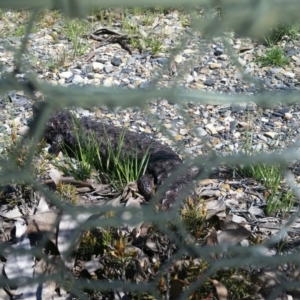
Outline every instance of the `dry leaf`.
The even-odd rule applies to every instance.
[[[34,262],[33,258],[31,254],[25,252],[26,251],[31,249],[30,240],[26,234],[17,244],[12,247],[19,252],[19,253],[14,252],[10,255],[8,257],[4,268],[6,276],[11,280],[17,280],[21,283],[26,281],[28,279],[33,278],[33,268]],[[15,292],[16,295],[22,295],[22,297],[17,299],[36,300],[36,296],[38,284],[32,284],[30,285],[23,285],[17,288]],[[26,250],[20,255],[20,250]]]
[[[243,227],[240,227],[236,229],[230,229],[223,231],[220,233],[219,233],[217,238],[219,242],[220,245],[235,245],[239,243],[243,240],[248,238],[250,236],[251,232],[247,230],[247,229]]]
[[[49,177],[53,180],[56,185],[59,183],[62,177],[62,173],[56,169],[52,168],[49,172]]]
[[[231,229],[236,229],[240,227],[240,225],[234,222],[225,220],[221,220],[219,221],[220,227],[220,229],[223,231]]]
[[[19,209],[20,208],[16,205],[12,207],[13,206],[7,205],[1,205],[0,210],[0,216],[4,217],[8,219],[14,219],[22,217],[23,215]]]
[[[100,268],[100,266],[99,257],[97,257],[94,255],[93,255],[91,260],[89,261],[85,261],[84,263],[84,267],[89,273],[90,274],[94,273],[96,270]]]
[[[210,219],[213,216],[221,212],[225,212],[226,208],[226,206],[223,200],[221,199],[219,200],[214,200],[206,202],[206,220]]]
[[[58,213],[54,211],[48,211],[46,212],[38,213],[34,215],[27,217],[28,227],[26,233],[26,234],[30,234],[35,233],[40,235],[41,234],[49,234],[49,238],[56,246],[56,228],[58,220]]]
[[[76,215],[63,214],[61,218],[59,224],[57,239],[57,246],[66,266],[70,269],[72,269],[74,265],[75,258],[71,256],[72,252],[78,248],[81,239],[82,225],[93,213],[87,212],[83,213],[79,213]]]
[[[42,259],[37,262],[34,269],[35,275],[37,278],[42,275],[52,275],[58,272],[59,271],[59,267],[58,266],[60,261],[60,257],[58,256],[51,256],[46,260]],[[59,284],[52,280],[41,282],[39,288],[40,295],[40,299],[57,299],[58,297],[57,291]],[[61,294],[62,290],[63,289],[59,288],[59,294]],[[39,299],[38,296],[37,299]]]
[[[41,195],[40,198],[38,205],[36,209],[36,214],[37,212],[40,213],[49,211],[49,206],[46,200],[44,195]]]
[[[248,209],[248,211],[249,213],[255,216],[258,216],[264,218],[265,216],[265,214],[263,210],[258,207],[252,206]]]
[[[27,229],[27,225],[25,220],[21,218],[18,218],[15,223],[16,232],[15,234],[17,238],[19,238],[25,233]]]
[[[214,286],[216,290],[217,295],[219,300],[226,300],[228,297],[228,292],[226,287],[218,281],[214,279],[210,279],[210,281]]]

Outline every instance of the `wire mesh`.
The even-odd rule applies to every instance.
[[[187,255],[204,258],[210,263],[210,268],[177,298],[186,299],[202,284],[218,270],[242,265],[260,269],[265,266],[269,267],[298,262],[298,254],[267,256],[263,253],[266,246],[279,242],[291,224],[299,218],[298,210],[275,236],[266,242],[265,246],[237,247],[228,247],[227,252],[234,253],[231,257],[227,255],[223,256],[225,246],[205,247],[198,247],[175,235],[164,223],[171,219],[181,231],[181,237],[186,235],[185,228],[179,220],[177,211],[155,213],[144,207],[139,209],[129,208],[124,213],[124,208],[107,206],[75,207],[62,203],[58,197],[38,184],[30,167],[37,141],[42,137],[44,125],[53,110],[72,106],[89,107],[104,105],[108,107],[138,107],[145,109],[149,100],[159,98],[170,99],[174,103],[180,104],[184,101],[204,104],[255,103],[263,107],[273,107],[282,102],[283,98],[286,105],[299,103],[299,94],[295,92],[286,92],[282,94],[271,93],[262,88],[260,93],[252,97],[241,95],[218,94],[192,90],[184,90],[175,84],[169,88],[156,88],[162,73],[157,76],[146,90],[128,90],[113,88],[87,86],[81,87],[74,85],[71,89],[36,80],[35,74],[29,71],[27,80],[18,80],[14,72],[0,74],[0,93],[4,94],[12,90],[23,90],[31,96],[36,89],[52,100],[35,127],[35,139],[26,142],[31,143],[30,152],[26,159],[25,168],[19,169],[13,160],[2,160],[0,166],[5,172],[0,175],[1,185],[19,182],[32,186],[39,195],[44,195],[60,210],[74,221],[75,216],[85,214],[94,217],[77,221],[72,237],[74,243],[69,243],[63,255],[65,260],[72,251],[82,229],[94,227],[123,226],[125,221],[128,226],[144,222],[155,222],[160,230],[177,246],[177,252],[166,259],[165,263],[151,281],[137,284],[120,280],[86,281],[73,279],[65,266],[56,265],[56,272],[49,275],[39,274],[33,278],[29,271],[28,277],[18,278],[18,273],[13,276],[14,280],[9,280],[2,275],[0,281],[2,287],[13,286],[35,287],[33,296],[23,296],[23,299],[40,299],[40,288],[47,282],[58,281],[72,292],[73,298],[86,299],[85,289],[93,290],[114,290],[116,299],[125,299],[121,291],[147,292],[158,299],[162,296],[156,292],[161,276],[168,273],[168,269],[179,260],[182,255]],[[224,12],[224,19],[209,18],[194,20],[191,30],[203,30],[212,36],[221,35],[227,28],[251,37],[262,36],[272,27],[281,22],[293,23],[299,21],[299,1],[236,1],[232,0],[222,1],[199,1],[153,0],[143,1],[143,5],[164,5],[168,7],[179,6],[189,12],[196,4],[208,9],[220,6]],[[40,10],[48,8],[58,8],[70,17],[83,17],[93,8],[99,6],[99,1],[71,1],[1,0],[0,9],[29,9],[32,13],[20,48],[15,51],[15,70],[24,68],[22,58],[30,32]],[[299,159],[300,155],[294,146],[280,153],[261,153],[250,157],[242,154],[216,158],[210,162],[212,168],[218,166],[225,161],[227,166],[235,166],[240,163],[245,164],[263,163],[271,165],[275,162],[283,165]],[[42,252],[44,240],[38,245],[22,245],[18,247],[5,243],[0,243],[0,252],[3,257],[13,256],[19,264],[20,257],[25,263],[29,257],[35,256],[49,263],[53,263],[47,254]],[[134,6],[141,4],[135,0],[118,1],[101,1],[101,7]],[[291,285],[296,286],[297,282],[285,282],[269,296],[271,300],[281,291]],[[299,200],[299,192],[292,177],[287,175],[286,179]],[[99,216],[109,212],[113,209],[116,217],[112,219],[99,219]],[[256,79],[242,72],[243,79],[258,83]],[[193,162],[202,163],[204,158],[200,157]],[[22,144],[17,144],[16,152],[20,151]],[[173,299],[166,291],[165,298]],[[224,46],[227,40],[223,38]],[[130,214],[126,218],[125,213]],[[31,268],[27,265],[23,268]]]

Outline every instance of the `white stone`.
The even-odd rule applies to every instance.
[[[177,63],[181,63],[184,59],[181,55],[176,55],[174,59],[175,62]]]
[[[238,60],[239,63],[243,66],[247,65],[246,64],[246,63],[243,59],[239,57]]]
[[[215,128],[217,129],[216,130],[219,132],[221,132],[225,130],[225,126],[219,126]]]
[[[185,135],[188,134],[188,130],[182,128],[182,129],[179,130],[179,132],[181,135]]]
[[[220,59],[224,61],[228,60],[228,55],[224,54],[221,54],[219,57]]]
[[[104,66],[102,63],[97,62],[93,62],[92,67],[95,72],[98,72],[102,70]]]
[[[44,36],[44,40],[45,39],[49,41],[53,41],[53,37],[51,35],[47,34]]]
[[[91,84],[100,85],[100,79],[98,78],[93,78],[95,79],[91,80],[92,81]]]
[[[29,131],[29,127],[24,125],[25,126],[20,127],[18,131],[19,135],[21,136],[25,136]]]
[[[273,139],[277,136],[277,133],[275,132],[265,132],[264,135]]]
[[[194,81],[194,77],[192,75],[188,74],[186,76],[185,74],[185,79],[187,83],[190,83]]]
[[[109,77],[105,79],[103,83],[104,86],[107,87],[111,87],[112,85],[113,78],[111,77]]]
[[[290,113],[285,113],[284,118],[288,120],[289,120],[294,116]]]
[[[221,64],[217,63],[212,63],[209,65],[210,69],[214,70],[215,69],[220,69],[221,68]]]
[[[21,117],[16,117],[12,122],[12,124],[11,125],[15,127],[19,127],[21,123]]]
[[[212,123],[208,124],[204,127],[208,130],[209,130],[209,132],[213,135],[218,133],[215,127]]]
[[[294,78],[295,77],[295,73],[291,72],[285,72],[284,75],[285,76],[289,78]]]
[[[72,75],[73,77],[73,73],[70,71],[64,71],[66,72],[61,72],[59,75],[60,78],[63,79],[67,79],[71,77]]]
[[[58,84],[63,85],[65,84],[65,80],[66,79],[62,78],[58,80]]]
[[[190,54],[197,53],[197,50],[191,49],[185,49],[183,52],[186,54]]]
[[[76,74],[73,79],[72,82],[75,84],[80,84],[84,82],[84,78],[83,78],[79,75]]]
[[[270,120],[267,118],[266,118],[262,117],[261,120],[262,122],[266,123]]]

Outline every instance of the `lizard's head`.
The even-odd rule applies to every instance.
[[[38,128],[41,124],[44,125],[44,137],[48,142],[52,144],[57,142],[62,139],[56,136],[63,136],[63,134],[72,122],[72,116],[70,112],[66,110],[57,110],[52,113],[49,118],[49,114],[51,111],[51,106],[46,102],[36,102],[33,106],[33,114],[34,118],[30,124],[31,132],[32,133],[36,132]],[[45,118],[48,118],[48,120],[45,125]]]

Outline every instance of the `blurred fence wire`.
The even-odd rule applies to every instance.
[[[86,290],[114,290],[114,299],[127,299],[124,293],[130,291],[144,293],[148,292],[159,300],[160,296],[157,291],[162,275],[168,273],[168,269],[184,256],[200,257],[210,262],[210,267],[177,299],[187,299],[202,284],[218,270],[243,265],[259,269],[266,266],[271,267],[299,261],[298,254],[267,256],[264,248],[278,242],[287,231],[289,225],[299,217],[298,210],[274,238],[270,239],[264,246],[242,247],[233,246],[226,250],[234,255],[221,256],[225,247],[216,244],[212,251],[211,247],[199,247],[175,235],[165,224],[166,220],[172,220],[182,231],[182,236],[186,235],[185,230],[180,222],[176,211],[157,213],[152,213],[146,208],[125,210],[132,218],[125,217],[124,208],[103,205],[100,212],[94,213],[100,208],[96,206],[79,208],[62,204],[58,197],[38,184],[30,168],[18,169],[15,162],[2,159],[0,163],[1,169],[6,171],[0,175],[1,185],[17,182],[22,182],[32,186],[39,197],[45,197],[61,211],[65,211],[62,217],[67,225],[68,233],[65,237],[60,235],[62,245],[67,239],[66,248],[60,248],[61,255],[66,266],[54,260],[55,254],[43,253],[45,240],[41,239],[37,245],[33,245],[26,239],[15,244],[0,243],[1,260],[16,266],[9,269],[10,274],[2,275],[0,279],[1,288],[18,287],[18,293],[24,295],[19,298],[13,295],[11,299],[53,299],[42,297],[45,284],[51,285],[51,282],[59,282],[72,296],[62,296],[56,299],[87,299]],[[177,246],[176,254],[165,258],[165,262],[157,274],[153,274],[147,283],[137,283],[118,279],[114,280],[74,280],[68,272],[72,263],[68,264],[69,255],[76,246],[76,241],[82,229],[99,226],[104,228],[108,226],[122,227],[125,223],[129,226],[149,222],[155,222],[160,230]],[[147,90],[136,90],[89,86],[68,88],[37,80],[33,72],[27,72],[28,76],[26,80],[18,80],[14,73],[0,73],[0,94],[4,95],[11,90],[23,90],[30,95],[35,91],[39,91],[52,101],[35,131],[36,137],[31,147],[32,153],[35,149],[36,143],[42,135],[42,129],[48,117],[54,109],[73,106],[88,107],[104,105],[111,108],[118,107],[134,107],[146,108],[148,100],[158,98],[171,99],[173,103],[191,102],[204,104],[255,103],[263,107],[272,107],[282,102],[283,98],[282,94],[274,94],[262,89],[260,93],[254,97],[242,95],[216,94],[193,90],[184,90],[175,85],[169,88],[157,88],[155,83],[159,81],[160,73]],[[144,0],[142,4],[149,7],[156,5],[171,7],[179,6],[188,12],[196,5],[209,10],[220,6],[224,12],[223,19],[205,18],[193,21],[191,30],[203,30],[212,36],[221,35],[226,28],[249,37],[261,37],[271,28],[280,23],[299,23],[299,1],[291,0],[276,0],[272,1],[258,0],[195,1],[191,0]],[[22,56],[26,48],[26,43],[39,11],[52,8],[61,9],[63,13],[71,17],[83,17],[94,8],[99,8],[100,1],[94,0],[77,1],[73,0],[42,0],[0,0],[0,9],[27,9],[32,12],[21,47],[15,50],[15,69],[27,68],[23,65]],[[270,154],[262,153],[249,157],[243,154],[217,158],[211,162],[211,167],[216,167],[225,161],[227,165],[263,163],[268,164],[279,163],[286,164],[300,159],[300,153],[293,148],[289,148],[283,152]],[[120,1],[114,0],[106,1],[102,0],[101,7],[138,6],[140,1],[132,0]],[[285,92],[284,101],[287,105],[299,103],[299,92]],[[36,269],[34,274],[32,267],[34,263],[33,256],[39,261],[49,265],[48,273],[40,273]],[[299,192],[293,179],[287,175],[287,180],[299,200]],[[100,215],[108,213],[113,209],[116,217],[109,219],[99,219]],[[46,230],[53,232],[58,225],[57,220]],[[289,288],[290,282],[285,281],[280,288]],[[167,290],[164,298],[175,299]],[[29,166],[33,157],[33,153],[27,157]],[[243,76],[253,82],[256,80],[243,73]],[[280,293],[274,289],[270,299]],[[17,237],[22,236],[22,229],[16,232]],[[126,265],[126,256],[120,263]],[[17,224],[22,228],[22,219]],[[7,297],[0,293],[1,299]],[[31,225],[37,223],[32,219]],[[201,163],[203,158],[197,158]],[[52,267],[56,271],[49,271]],[[99,297],[94,299],[108,299]],[[165,243],[163,247],[169,247]]]

